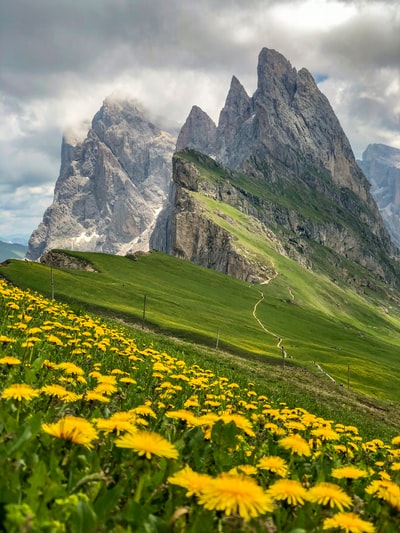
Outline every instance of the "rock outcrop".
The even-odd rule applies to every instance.
[[[171,179],[171,160],[175,147],[176,137],[161,129],[151,122],[135,103],[108,98],[93,119],[91,128],[83,141],[78,141],[70,136],[65,136],[62,143],[60,175],[56,183],[53,203],[44,214],[43,221],[30,237],[27,258],[36,260],[50,249],[57,248],[125,254],[140,250],[148,250],[150,235],[158,215],[165,203]]]
[[[81,270],[93,272],[96,272],[96,270],[90,262],[82,258],[71,255],[62,251],[52,250],[42,255],[40,259],[41,263],[49,266],[61,269],[72,270]]]
[[[173,159],[173,183],[170,194],[171,201],[164,214],[158,221],[150,242],[151,248],[164,251],[177,257],[188,260],[194,263],[232,276],[247,282],[256,283],[263,282],[270,277],[268,270],[262,263],[248,257],[245,249],[238,246],[230,233],[212,220],[204,211],[201,202],[196,200],[195,196],[190,193],[200,193],[214,198],[218,196],[224,201],[223,186],[217,187],[212,182],[208,182],[201,178],[195,165],[177,154]],[[215,164],[201,154],[196,154],[207,163]]]
[[[400,149],[382,144],[372,144],[367,147],[362,156],[362,160],[357,162],[371,183],[371,192],[375,199],[386,226],[394,242],[400,247]]]

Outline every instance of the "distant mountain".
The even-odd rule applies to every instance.
[[[53,203],[45,212],[41,224],[31,235],[27,257],[36,260],[49,249],[60,248],[121,254],[142,250],[148,250],[149,238],[157,216],[165,203],[171,179],[171,160],[175,147],[176,137],[152,123],[135,102],[108,98],[93,119],[92,126],[84,140],[78,140],[70,135],[65,135],[62,142],[60,175],[56,183]]]
[[[349,282],[363,284],[366,272],[387,283],[396,283],[399,278],[398,250],[391,240],[370,190],[370,184],[357,164],[348,140],[330,104],[306,69],[296,70],[279,52],[264,48],[259,55],[257,90],[251,98],[234,76],[217,126],[197,105],[193,107],[178,137],[177,148],[182,151],[174,156],[173,186],[167,207],[159,218],[150,242],[151,246],[194,262],[230,273],[239,271],[242,279],[260,278],[253,267],[244,267],[252,255],[250,249],[239,250],[233,235],[222,230],[224,224],[216,212],[205,208],[203,196],[229,204],[253,218],[257,233],[274,234],[281,251],[308,267],[329,271],[332,277],[347,278]],[[351,262],[361,267],[357,273]]]
[[[376,201],[386,226],[395,243],[400,247],[400,149],[382,144],[370,144],[363,153],[362,158],[358,163],[371,183],[371,191]]]
[[[27,246],[16,243],[9,243],[0,241],[0,262],[1,262],[7,259],[14,258],[21,259],[25,257],[27,250]]]

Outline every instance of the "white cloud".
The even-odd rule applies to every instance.
[[[0,50],[5,51],[0,68],[0,157],[1,227],[23,228],[28,234],[34,229],[49,204],[59,169],[61,134],[84,120],[90,121],[105,97],[117,90],[139,100],[156,117],[162,117],[171,125],[183,123],[192,105],[200,105],[216,122],[226,96],[232,75],[236,75],[250,95],[255,91],[257,58],[262,47],[276,48],[297,68],[305,67],[321,79],[320,88],[328,97],[358,157],[369,143],[380,142],[400,147],[400,9],[397,1],[331,0],[202,0],[193,3],[182,0],[137,0],[130,2],[123,0],[36,0],[14,0],[3,7],[0,22]],[[32,200],[30,210],[24,210],[24,194]]]

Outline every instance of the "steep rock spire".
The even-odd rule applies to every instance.
[[[220,161],[223,161],[229,158],[228,151],[232,144],[235,136],[240,133],[240,127],[246,120],[250,118],[253,111],[252,100],[248,95],[243,86],[237,78],[233,76],[231,82],[230,88],[223,108],[220,113],[217,131],[216,152]]]
[[[212,119],[198,106],[194,105],[191,110],[178,136],[176,147],[176,151],[180,151],[186,148],[192,148],[208,155],[214,153],[216,136],[216,126]]]

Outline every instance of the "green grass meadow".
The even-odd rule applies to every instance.
[[[159,252],[139,256],[137,260],[102,254],[73,252],[78,257],[83,257],[92,263],[97,272],[63,270],[36,263],[12,260],[0,269],[1,275],[21,287],[33,289],[47,296],[51,296],[51,269],[53,273],[54,293],[56,299],[92,311],[161,333],[175,336],[185,341],[218,348],[222,351],[279,365],[283,364],[281,348],[277,345],[279,336],[289,357],[286,363],[313,370],[319,379],[326,381],[326,377],[313,367],[316,362],[333,378],[347,387],[350,366],[350,389],[389,401],[400,401],[400,364],[398,355],[400,342],[400,319],[396,309],[389,309],[360,296],[352,291],[340,288],[325,277],[303,269],[293,261],[270,251],[270,257],[278,274],[270,283],[259,285],[246,283]],[[257,301],[256,315],[258,322],[252,314]]]

